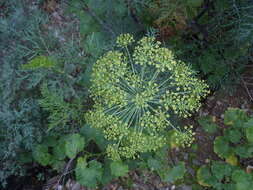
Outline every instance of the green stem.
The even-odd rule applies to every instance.
[[[116,109],[118,107],[117,111],[120,107],[118,105],[114,105],[116,106],[112,106],[111,108],[105,110],[104,113],[107,113],[113,110],[114,109]]]
[[[134,68],[133,62],[129,51],[127,45],[126,48],[125,46],[128,57],[130,61],[131,67],[134,74],[136,74],[136,72]]]
[[[165,118],[166,123],[167,123],[174,129],[180,132],[180,130],[179,130],[170,122],[166,119]],[[153,112],[158,113],[154,108],[149,105],[148,105],[152,111],[155,111]]]
[[[160,72],[157,70],[156,71],[150,81],[151,82],[155,81],[158,76]]]

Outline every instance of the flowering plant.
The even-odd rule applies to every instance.
[[[169,129],[176,130],[177,137],[192,143],[193,133],[188,131],[184,134],[184,129],[173,125],[169,118],[175,114],[182,117],[190,117],[192,112],[197,110],[200,106],[200,100],[208,94],[208,86],[202,81],[196,78],[193,71],[183,62],[176,60],[172,52],[167,48],[161,47],[161,43],[152,37],[143,37],[132,50],[128,47],[135,42],[133,37],[129,34],[122,34],[117,38],[116,42],[120,50],[110,51],[100,58],[94,66],[92,74],[92,81],[91,94],[95,102],[94,109],[86,114],[86,120],[92,127],[99,128],[103,131],[105,136],[110,142],[107,148],[107,152],[112,159],[117,160],[122,157],[129,158],[135,158],[140,153],[154,151],[166,144]],[[188,142],[182,141],[184,144]]]

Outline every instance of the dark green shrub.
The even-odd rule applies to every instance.
[[[170,40],[172,45],[177,49],[178,54],[181,59],[191,62],[191,64],[195,70],[200,71],[201,75],[206,79],[209,85],[215,89],[222,87],[228,87],[240,81],[240,75],[244,70],[246,66],[250,63],[252,51],[252,32],[253,26],[251,18],[252,18],[252,1],[240,1],[242,0],[230,1],[223,0],[219,1],[206,1],[210,2],[199,11],[204,13],[189,20],[188,29]]]

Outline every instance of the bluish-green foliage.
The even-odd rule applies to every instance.
[[[0,85],[1,93],[0,102],[1,106],[0,109],[0,121],[1,136],[0,141],[1,149],[0,153],[1,161],[0,168],[1,166],[1,173],[0,177],[1,185],[4,185],[8,176],[14,175],[24,175],[26,169],[19,158],[28,151],[32,150],[34,144],[41,139],[44,131],[43,127],[44,123],[42,117],[41,110],[37,102],[34,98],[37,95],[29,89],[29,84],[25,83],[25,79],[27,79],[28,75],[23,75],[19,68],[26,56],[25,54],[20,52],[17,46],[21,44],[22,36],[24,36],[25,29],[36,25],[39,13],[32,19],[27,19],[28,15],[24,15],[25,11],[22,2],[18,1],[10,1],[5,4],[8,8],[8,12],[6,13],[6,17],[1,18],[0,30],[1,50],[0,52],[1,56],[0,63],[1,61],[0,70]]]
[[[21,161],[25,154],[31,152],[35,145],[42,141],[42,136],[48,135],[48,123],[56,122],[55,116],[58,116],[55,111],[47,123],[47,116],[51,109],[64,107],[74,97],[85,102],[87,95],[87,89],[79,82],[87,80],[84,76],[74,71],[78,70],[85,72],[86,67],[86,56],[80,56],[80,50],[76,44],[74,44],[75,38],[60,46],[58,37],[54,36],[52,31],[45,27],[49,22],[47,15],[39,9],[39,2],[34,2],[33,6],[24,1],[9,1],[4,4],[8,10],[6,14],[0,19],[0,44],[1,48],[0,52],[1,56],[0,61],[0,90],[1,94],[0,101],[0,121],[1,136],[0,141],[1,148],[0,152],[1,162],[0,166],[1,170],[0,177],[1,185],[4,185],[6,178],[12,175],[17,175],[24,174],[25,170],[29,168]],[[58,89],[56,97],[56,91],[49,94],[44,90],[41,95],[41,84],[45,81],[51,89]],[[68,130],[71,125],[73,130],[77,123],[68,123],[68,126],[63,126],[60,129]],[[63,56],[69,55],[66,52],[72,55],[67,59]],[[66,109],[61,109],[62,113],[66,113]],[[71,121],[72,117],[68,117],[67,121]],[[69,111],[68,115],[73,115]],[[52,97],[56,98],[55,102]],[[70,58],[75,56],[75,59]],[[76,108],[75,112],[79,111]]]
[[[18,104],[14,107],[5,103],[1,102],[0,117],[0,150],[0,159],[1,163],[0,166],[1,170],[0,175],[0,180],[4,185],[6,177],[13,174],[19,175],[23,174],[26,169],[22,165],[22,160],[20,159],[23,155],[32,150],[34,145],[42,138],[44,130],[43,127],[43,116],[41,112],[40,108],[36,101],[29,99],[19,100]]]

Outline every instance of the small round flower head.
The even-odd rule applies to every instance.
[[[193,127],[194,126],[185,126],[184,128],[184,132],[177,131],[175,132],[175,136],[176,144],[185,148],[186,147],[190,147],[194,141],[195,140],[194,135],[195,137],[195,133],[192,131]]]
[[[120,47],[125,47],[133,43],[134,41],[134,39],[132,35],[127,33],[128,34],[121,34],[118,38],[117,36],[116,44]]]
[[[145,37],[138,41],[132,52],[124,48],[120,51],[110,51],[96,61],[93,68],[91,79],[92,83],[91,90],[91,94],[95,102],[94,109],[86,114],[87,123],[103,131],[105,138],[111,143],[107,150],[108,155],[113,159],[120,157],[129,158],[136,158],[141,153],[155,151],[165,145],[167,138],[168,129],[176,129],[177,141],[182,142],[183,146],[188,146],[193,140],[193,133],[191,128],[184,129],[184,132],[173,126],[170,120],[170,115],[175,114],[182,117],[188,117],[200,107],[201,98],[205,97],[208,93],[207,86],[204,82],[196,78],[193,71],[184,63],[175,59],[173,53],[169,49],[161,47],[161,43],[150,37]],[[121,47],[125,47],[134,41],[130,34],[122,34],[117,39],[117,44]]]
[[[118,152],[118,148],[116,144],[116,146],[114,145],[108,145],[106,150],[107,154],[111,159],[116,161],[119,160],[120,160],[120,156]]]

